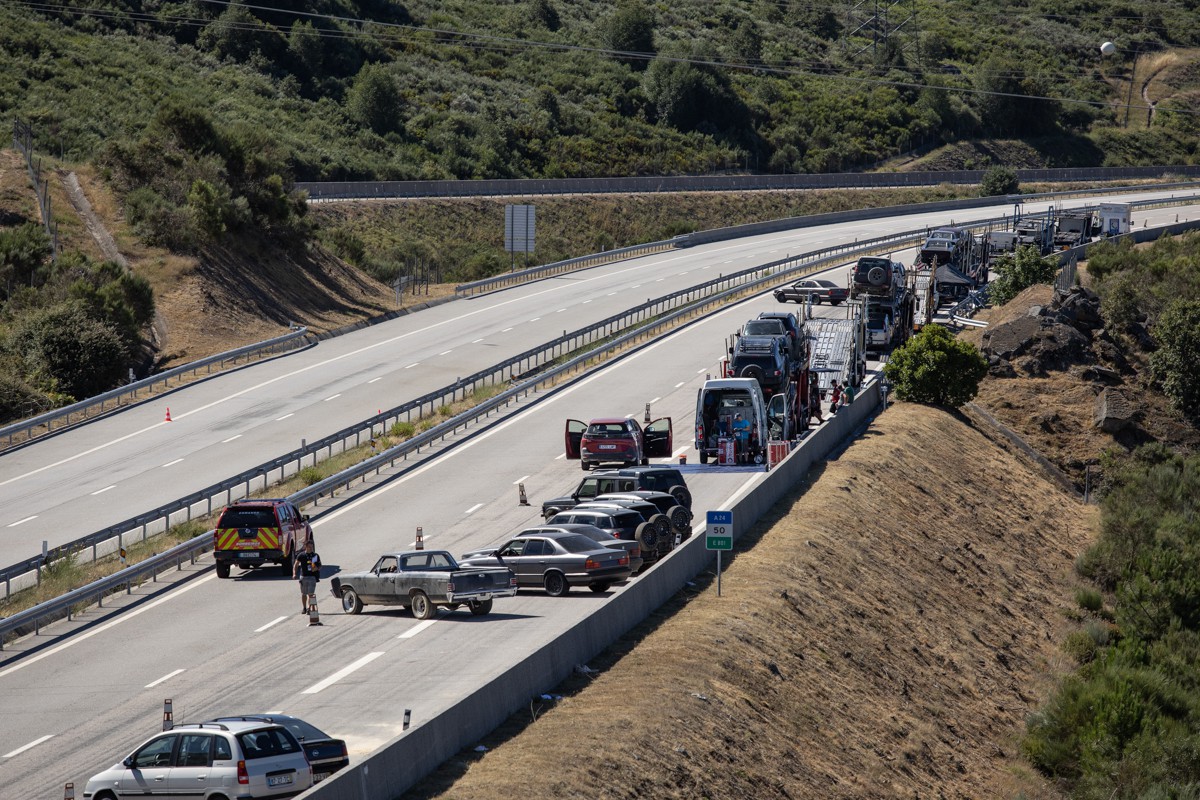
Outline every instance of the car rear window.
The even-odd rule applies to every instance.
[[[581,553],[595,551],[601,547],[593,540],[581,534],[573,534],[568,536],[562,537],[557,539],[557,543],[570,553]]]
[[[273,510],[266,508],[230,508],[225,511],[218,524],[218,528],[254,528],[275,527],[277,523]]]
[[[264,730],[252,731],[238,734],[238,738],[246,760],[252,760],[296,752],[300,751],[300,746],[290,732],[280,727]]]
[[[613,518],[614,527],[621,528],[636,528],[643,521],[641,516],[635,513],[624,513],[615,515]]]
[[[612,423],[590,424],[585,434],[590,438],[620,438],[629,436],[629,432],[624,425]]]

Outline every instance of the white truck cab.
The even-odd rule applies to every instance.
[[[721,378],[707,380],[699,390],[697,396],[695,445],[701,464],[706,464],[710,458],[718,455],[718,438],[733,438],[737,440],[735,452],[738,460],[748,463],[762,463],[768,438],[766,405],[760,384],[754,378]]]

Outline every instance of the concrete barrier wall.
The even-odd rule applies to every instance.
[[[459,751],[486,736],[536,696],[549,691],[570,675],[577,664],[584,664],[644,620],[711,564],[716,554],[706,549],[703,534],[693,536],[645,576],[631,583],[596,612],[433,719],[421,722],[359,764],[354,764],[301,796],[313,800],[394,800]],[[802,479],[814,463],[826,457],[879,410],[881,395],[877,382],[864,388],[855,401],[813,432],[757,486],[732,505],[734,516],[734,540],[746,532]]]

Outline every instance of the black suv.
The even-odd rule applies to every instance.
[[[691,533],[692,512],[680,504],[676,498],[666,492],[642,491],[613,492],[598,496],[594,502],[601,503],[614,500],[639,500],[651,503],[657,508],[658,512],[666,516],[670,521],[672,532],[680,534],[685,540]]]
[[[686,508],[691,508],[692,500],[681,473],[673,467],[664,465],[636,466],[626,468],[595,471],[584,477],[570,495],[554,498],[543,503],[542,512],[544,518],[549,519],[556,513],[572,508],[580,503],[592,501],[598,494],[644,490],[665,492],[672,495]]]

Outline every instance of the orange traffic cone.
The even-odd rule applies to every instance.
[[[172,422],[169,407],[166,410],[165,422]]]

